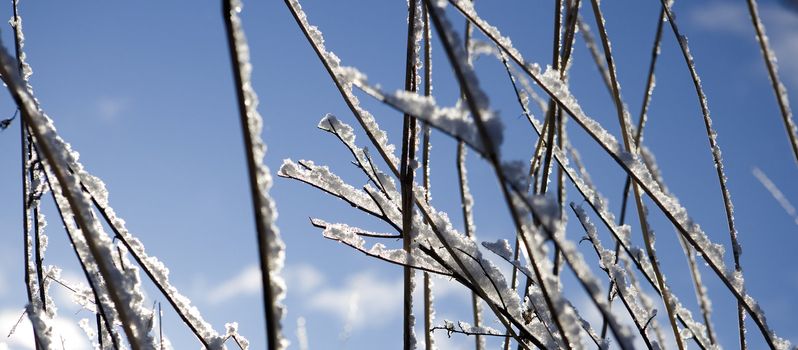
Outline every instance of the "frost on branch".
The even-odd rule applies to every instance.
[[[250,344],[249,340],[242,336],[238,332],[238,326],[239,326],[237,322],[225,323],[226,334],[225,339],[232,339],[237,344],[240,349],[244,350],[248,350]]]
[[[468,144],[482,153],[487,152],[476,128],[473,118],[466,108],[460,103],[451,107],[439,107],[434,97],[420,95],[416,93],[400,90],[393,93],[387,93],[377,86],[369,84],[366,79],[356,80],[355,85],[366,93],[400,111],[418,118]],[[487,110],[481,110],[481,114],[490,133],[491,138],[497,147],[502,141],[502,125],[500,119]]]
[[[442,266],[435,260],[427,256],[419,249],[417,245],[412,246],[410,255],[402,249],[388,249],[383,243],[377,243],[370,248],[366,248],[366,243],[363,236],[374,237],[387,236],[383,234],[379,234],[342,224],[331,224],[319,219],[311,219],[313,226],[323,228],[323,237],[333,240],[338,241],[370,256],[399,265],[411,267],[433,273],[449,276],[451,275],[447,268]]]
[[[357,189],[350,185],[345,183],[342,179],[330,171],[329,167],[316,165],[313,161],[306,160],[302,160],[295,162],[289,159],[285,159],[278,172],[278,176],[289,178],[301,181],[326,192],[345,201],[354,207],[365,211],[376,216],[381,216],[380,209],[369,195],[362,191]]]
[[[505,336],[504,332],[495,329],[491,327],[483,326],[477,327],[473,326],[466,322],[462,321],[457,321],[457,327],[451,320],[444,320],[443,326],[432,327],[432,330],[444,330],[447,332],[447,336],[451,337],[452,333],[459,333],[467,335],[478,335],[497,336],[501,337]]]
[[[327,114],[319,121],[318,128],[336,135],[352,153],[358,165],[371,180],[392,198],[396,198],[395,202],[399,203],[398,199],[399,195],[393,178],[380,171],[373,162],[367,148],[358,147],[355,142],[356,138],[353,128],[349,125],[341,121],[332,114]]]

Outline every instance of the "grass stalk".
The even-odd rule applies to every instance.
[[[647,334],[645,327],[641,324],[641,320],[638,319],[633,311],[630,303],[634,303],[634,300],[628,300],[626,295],[618,289],[618,296],[634,323],[645,344],[648,349],[654,349]],[[593,237],[588,236],[586,240],[588,240],[596,253],[600,262],[601,259],[601,252],[599,249],[599,243],[593,241]],[[607,276],[611,283],[610,288],[607,289],[611,294],[612,286],[613,284],[617,284],[616,280],[610,272],[608,267],[601,269],[606,272]],[[582,227],[586,232],[589,230],[583,218],[577,214],[577,216]],[[574,212],[578,212],[575,206],[572,202],[571,207]],[[604,319],[605,324],[607,324],[606,317]],[[605,335],[599,336],[604,339]],[[611,305],[609,301],[607,305]]]
[[[660,47],[663,27],[665,19],[664,9],[661,9],[658,18],[654,41],[652,46],[651,55],[641,110],[635,131],[634,140],[635,147],[640,147],[643,135],[643,131],[647,120],[647,113],[653,93],[656,65],[660,52]],[[627,204],[631,185],[631,177],[627,175],[623,189],[619,221],[619,225],[625,224],[627,208]],[[615,251],[615,262],[616,264],[621,253],[620,243],[616,240]],[[607,326],[606,322],[603,322],[602,329],[602,336],[606,334]],[[613,298],[610,292],[607,297],[611,304]]]
[[[401,185],[403,248],[407,254],[411,255],[411,245],[414,239],[412,226],[413,218],[413,191],[415,170],[412,165],[416,158],[417,131],[416,120],[413,116],[405,113],[403,123],[400,181]],[[417,53],[415,47],[416,16],[420,15],[417,11],[417,0],[408,1],[408,18],[405,75],[405,90],[412,92],[417,91],[416,73],[417,69]],[[409,350],[415,347],[413,306],[414,272],[411,267],[403,267],[403,348]]]
[[[275,294],[272,272],[275,266],[271,266],[278,257],[270,255],[278,252],[270,251],[275,246],[280,246],[279,242],[274,241],[277,237],[271,222],[271,213],[267,213],[264,209],[271,206],[267,192],[261,186],[266,183],[268,174],[262,174],[261,160],[256,158],[255,141],[253,137],[253,125],[258,117],[250,114],[249,107],[255,101],[245,92],[244,79],[248,79],[241,70],[246,58],[242,57],[245,53],[239,52],[239,43],[244,42],[243,33],[237,33],[233,22],[239,8],[234,8],[232,0],[222,0],[222,16],[224,20],[227,43],[235,85],[236,96],[245,149],[250,193],[252,200],[252,206],[255,219],[263,296],[263,302],[265,317],[265,328],[268,350],[280,350],[284,346],[280,332],[280,321],[281,313]]]
[[[740,260],[741,248],[738,238],[738,233],[734,221],[734,214],[732,201],[727,185],[727,179],[716,136],[717,134],[713,127],[706,96],[702,87],[686,37],[681,34],[670,7],[666,1],[662,0],[662,4],[673,32],[678,42],[686,64],[691,76],[702,112],[705,127],[722,196],[733,254],[735,273],[742,277],[742,269]],[[745,322],[745,308],[742,301],[738,301],[737,307],[739,336],[741,349],[747,349]],[[765,336],[768,342],[772,346],[771,336],[769,334]]]
[[[430,31],[428,10],[426,6],[422,5],[423,36],[424,52],[423,56],[424,80],[424,96],[431,96],[432,89],[431,52],[431,31]],[[432,319],[434,311],[433,301],[433,297],[429,273],[423,272],[423,278],[424,330],[425,349],[433,349],[432,324]],[[431,131],[428,123],[422,123],[422,179],[424,190],[424,200],[428,205],[431,199],[430,186],[430,169]]]
[[[680,350],[684,350],[684,344],[678,328],[675,313],[674,306],[671,302],[671,291],[665,287],[664,282],[665,278],[660,269],[659,262],[654,245],[653,237],[651,237],[654,232],[650,231],[645,208],[638,185],[633,183],[633,188],[639,221],[649,258],[662,294],[663,302],[665,306],[677,346]],[[636,148],[630,135],[623,103],[620,94],[620,87],[617,77],[616,69],[608,38],[607,32],[605,27],[604,18],[599,5],[599,0],[591,0],[594,14],[604,51],[612,85],[613,96],[616,108],[618,119],[621,126],[622,137],[625,150],[632,154],[637,154]]]
[[[467,150],[464,142],[459,140],[456,155],[456,164],[458,176],[460,199],[465,228],[465,233],[467,237],[475,238],[475,228],[472,210],[473,201],[468,184],[466,165],[466,158]],[[464,42],[464,46],[469,65],[473,64],[470,59],[470,48],[473,31],[472,23],[465,19]],[[472,314],[474,327],[480,327],[482,323],[481,317],[481,313],[476,293],[471,293]],[[481,334],[474,334],[475,350],[483,350],[485,340]],[[461,98],[466,98],[461,89]],[[473,3],[475,0],[469,0]]]
[[[757,0],[747,0],[747,5],[752,23],[756,33],[757,40],[760,46],[760,50],[764,59],[773,90],[778,103],[782,118],[796,162],[798,162],[798,130],[795,124],[789,102],[788,94],[786,88],[779,77],[775,54],[770,46],[769,41],[765,33],[765,27],[759,15]]]
[[[28,304],[33,305],[35,289],[33,282],[33,272],[31,259],[33,252],[31,234],[31,217],[29,201],[32,200],[32,193],[29,175],[29,166],[31,159],[29,140],[26,125],[24,118],[20,118],[20,145],[22,180],[22,202],[23,234],[22,238],[23,244],[24,265],[23,266],[23,277],[26,288],[26,295]],[[22,54],[22,49],[20,39],[15,30],[14,41],[15,39],[15,50],[18,66],[18,71],[21,76],[22,73],[22,62],[20,58]],[[18,14],[18,0],[12,0],[12,4],[14,21],[18,21],[20,18]],[[32,327],[34,334],[35,348],[40,349],[39,337],[36,333],[36,327]]]

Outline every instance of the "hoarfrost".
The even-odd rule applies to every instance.
[[[368,212],[376,216],[381,216],[380,209],[368,194],[347,184],[339,177],[331,172],[329,168],[325,166],[318,166],[312,161],[306,160],[302,160],[295,162],[289,159],[285,159],[278,172],[278,176],[295,179],[316,187],[345,201],[354,207]]]
[[[225,323],[226,335],[227,338],[232,338],[239,347],[240,349],[244,350],[248,350],[250,345],[249,340],[242,336],[238,332],[238,326],[239,326],[237,322]]]
[[[312,219],[312,224],[317,227],[323,228],[323,237],[340,242],[362,252],[367,255],[400,265],[406,265],[426,271],[443,275],[451,275],[447,268],[442,266],[436,261],[428,256],[418,249],[418,245],[412,246],[410,255],[402,249],[388,249],[383,243],[377,243],[370,248],[366,248],[366,243],[362,236],[366,235],[371,237],[380,235],[369,231],[343,224],[331,224],[319,219]]]

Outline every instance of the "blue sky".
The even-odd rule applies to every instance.
[[[261,349],[264,341],[255,242],[241,137],[219,2],[21,2],[34,91],[62,135],[80,153],[83,164],[107,183],[113,207],[149,250],[169,266],[174,284],[202,310],[204,316],[220,331],[225,322],[239,321],[242,333]],[[709,99],[735,205],[748,289],[761,305],[778,334],[798,342],[798,270],[793,251],[798,241],[797,224],[751,173],[758,166],[793,203],[798,203],[796,168],[743,1],[677,2],[674,9],[689,41]],[[325,240],[308,222],[309,216],[381,230],[388,229],[346,205],[297,182],[276,178],[272,192],[280,214],[278,223],[287,246],[288,313],[283,325],[294,344],[297,317],[306,318],[311,349],[401,348],[401,269],[373,260],[339,244]],[[349,152],[333,137],[316,129],[317,121],[328,112],[353,125],[354,119],[282,1],[247,2],[242,16],[252,51],[253,83],[260,96],[268,163],[274,174],[284,158],[309,159],[328,166],[356,187],[366,181],[349,162]],[[666,30],[645,142],[655,153],[669,187],[714,241],[728,245],[722,202],[694,89],[673,35]],[[406,1],[315,1],[302,1],[311,21],[324,32],[328,48],[390,91],[403,87],[406,25]],[[6,335],[26,302],[22,277],[18,124],[0,134],[0,335]],[[624,96],[632,111],[639,111],[659,1],[603,2]],[[552,2],[508,0],[477,2],[478,11],[512,40],[528,60],[545,64],[550,59]],[[506,138],[502,149],[505,159],[528,159],[535,141],[508,86],[501,64],[485,56],[475,63],[480,79],[504,121]],[[798,104],[798,60],[798,13],[774,1],[761,1],[761,11],[794,106]],[[487,163],[469,156],[470,178],[475,196],[477,234],[481,240],[511,239],[512,226]],[[618,136],[613,104],[582,42],[577,39],[571,89],[588,114]],[[433,206],[449,212],[457,227],[462,227],[454,171],[455,143],[435,131],[432,176]],[[579,148],[596,185],[617,209],[624,178],[621,170],[572,122],[569,126],[572,142]],[[666,275],[683,302],[697,313],[687,269],[672,228],[661,214],[651,215]],[[708,268],[702,270],[714,303],[714,322],[726,348],[735,348],[734,302]],[[50,202],[46,203],[50,244],[45,262],[63,267],[65,280],[79,281],[79,270]],[[439,319],[468,319],[467,292],[450,281],[436,280]],[[459,94],[440,45],[433,47],[435,95],[440,104],[452,105]],[[55,286],[69,349],[88,346],[72,320],[93,316],[70,305],[69,294]],[[363,96],[364,106],[374,113],[395,144],[401,136],[401,115]],[[173,312],[167,309],[164,330],[177,349],[199,346]],[[0,340],[12,349],[28,349],[23,327],[11,338]],[[452,349],[470,345],[472,339],[437,336]],[[13,114],[15,107],[6,94],[0,94],[0,117]],[[570,296],[578,306],[587,301],[575,285],[566,281]],[[757,330],[748,328],[753,348],[764,347]],[[568,233],[573,239],[584,235],[572,217]],[[1,29],[6,48],[12,42],[9,26]],[[589,6],[583,7],[583,18],[595,28]],[[150,284],[146,286],[152,301],[162,301]],[[10,18],[10,6],[5,6],[0,17]],[[569,198],[579,203],[578,195],[569,187]],[[460,16],[450,12],[450,19],[461,24]],[[582,247],[589,262],[592,251]],[[599,231],[609,246],[609,234]]]

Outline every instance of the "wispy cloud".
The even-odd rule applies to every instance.
[[[690,13],[690,20],[704,29],[720,32],[739,34],[745,34],[752,33],[753,29],[748,18],[748,14],[746,9],[742,3],[716,2],[710,2],[698,7]]]
[[[212,303],[220,303],[244,295],[253,295],[261,291],[261,281],[260,270],[257,265],[250,265],[242,270],[239,274],[224,282],[217,287],[211,289],[208,295],[208,300]]]
[[[242,296],[254,295],[261,292],[261,277],[258,265],[253,264],[246,267],[238,274],[214,288],[208,294],[208,300],[212,303],[221,303]],[[289,265],[282,271],[290,292],[304,294],[317,287],[324,282],[323,276],[317,269],[310,265],[306,264],[300,264],[296,265]]]
[[[119,97],[109,97],[105,96],[98,99],[95,104],[96,112],[103,121],[110,122],[117,120],[125,111],[129,107],[130,103],[129,98]]]
[[[7,285],[8,285],[6,280],[4,268],[0,267],[0,296],[4,296],[7,292]]]
[[[283,272],[289,292],[306,300],[305,304],[309,309],[330,314],[340,319],[341,323],[349,326],[350,330],[370,325],[380,325],[400,313],[402,298],[402,279],[390,279],[381,277],[373,272],[360,272],[348,277],[342,285],[333,285],[327,281],[319,270],[309,264],[287,265]],[[239,274],[222,283],[208,293],[208,301],[212,303],[222,303],[241,296],[254,295],[261,291],[260,271],[257,265],[250,265],[242,270]]]
[[[345,326],[344,332],[373,327],[378,327],[400,316],[403,297],[403,281],[399,278],[382,276],[373,271],[356,272],[339,282],[330,281],[314,266],[307,264],[286,265],[283,273],[290,294],[301,298],[307,310],[329,314],[338,319]],[[244,268],[241,272],[208,292],[208,301],[216,304],[230,301],[242,296],[250,296],[259,293],[261,289],[260,272],[257,265],[253,264]],[[434,280],[434,291],[436,299],[455,298],[462,302],[470,301],[470,292],[456,282],[438,278]],[[415,297],[420,300],[422,296],[420,285],[416,290]]]
[[[367,271],[358,273],[348,278],[344,285],[336,287],[326,286],[313,295],[309,303],[310,308],[329,313],[336,316],[346,324],[351,325],[352,329],[381,325],[400,314],[403,297],[403,284],[401,279],[391,279],[380,277],[375,273]]]
[[[780,74],[783,79],[791,79],[793,83],[798,83],[798,60],[792,59],[798,55],[798,13],[794,11],[789,11],[779,4],[767,3],[760,5],[760,15],[765,25],[772,47],[779,58]],[[689,14],[691,22],[704,29],[734,35],[749,40],[755,36],[755,32],[751,22],[747,8],[742,2],[715,1],[698,6]],[[757,63],[764,65],[763,61]]]

